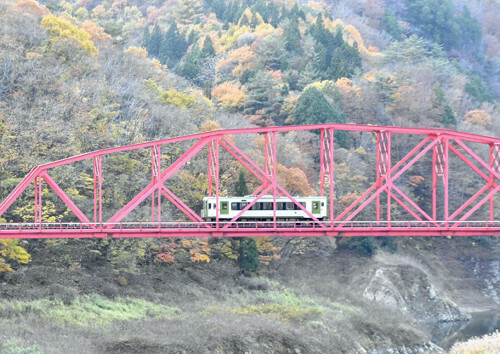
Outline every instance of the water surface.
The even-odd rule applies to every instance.
[[[444,349],[450,349],[454,343],[466,341],[473,337],[478,337],[495,332],[496,330],[500,330],[500,312],[496,311],[488,311],[490,312],[472,313],[472,317],[470,321],[442,323],[433,324],[428,327],[432,337],[433,342]]]

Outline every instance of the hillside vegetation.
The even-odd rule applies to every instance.
[[[2,201],[34,166],[89,151],[218,129],[332,122],[450,129],[500,137],[500,3],[488,1],[437,0],[399,1],[370,0],[314,2],[250,0],[94,0],[64,1],[4,0],[0,2],[0,195]],[[411,308],[403,317],[365,299],[378,296],[377,281],[386,284],[392,274],[413,274],[424,288],[436,279],[441,309],[449,309],[453,320],[465,316],[455,306],[480,309],[495,307],[498,283],[494,274],[499,248],[496,238],[484,237],[460,240],[452,248],[443,240],[342,239],[338,240],[279,240],[264,238],[250,241],[230,240],[0,240],[0,309],[6,350],[49,351],[67,346],[66,336],[78,339],[78,351],[139,352],[198,351],[205,347],[213,351],[236,351],[251,347],[258,352],[295,350],[323,352],[334,345],[346,352],[387,348],[425,348],[439,352],[412,321],[423,313]],[[369,134],[335,133],[336,205],[347,206],[371,184],[376,145]],[[280,136],[278,151],[278,179],[293,195],[314,195],[319,190],[318,134],[299,133]],[[118,154],[107,161],[103,208],[113,211],[128,202],[147,181],[147,155]],[[169,188],[197,211],[207,191],[206,165],[196,160],[168,182]],[[81,207],[92,207],[93,177],[87,168],[78,165],[51,173]],[[230,159],[221,158],[221,194],[238,195],[258,182]],[[425,204],[428,193],[425,168],[414,168],[400,186],[411,197]],[[52,222],[76,220],[57,197],[43,189],[43,220]],[[458,198],[450,201],[450,209],[477,193],[480,177],[465,174],[449,186]],[[25,194],[23,203],[12,205],[0,221],[33,222],[34,201]],[[333,284],[327,288],[298,286],[284,269],[297,266],[296,262],[305,262],[301,280],[313,279],[322,284],[322,274]],[[257,136],[236,142],[248,155],[261,161],[264,141]],[[434,251],[456,266],[447,285],[438,271],[446,264],[435,259]],[[165,161],[179,156],[186,146],[179,145],[163,152]],[[44,345],[40,339],[28,340],[30,330],[49,336],[54,341]],[[395,252],[394,264],[366,257]],[[187,346],[186,328],[195,328],[200,337]],[[167,208],[161,213],[172,220],[183,219],[178,210]],[[152,210],[149,205],[132,217],[147,221]],[[404,151],[411,142],[393,139],[394,151]],[[466,277],[467,292],[474,300],[460,294],[460,277]],[[179,340],[159,338],[166,330],[179,335]],[[158,329],[158,333],[134,332],[143,327]],[[332,266],[343,269],[337,273],[321,273]],[[462,174],[463,166],[451,166],[453,174]],[[231,325],[242,330],[243,336],[234,336]],[[337,258],[349,262],[356,277]],[[11,333],[13,322],[25,332]],[[402,288],[409,284],[403,275],[398,283]],[[363,282],[375,284],[368,294]],[[262,278],[238,276],[240,272]],[[404,215],[395,209],[394,218]],[[76,316],[84,310],[89,317]],[[422,302],[428,298],[417,292]]]

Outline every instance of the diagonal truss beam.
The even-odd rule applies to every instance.
[[[484,198],[479,201],[466,213],[458,220],[462,221],[466,220],[472,215],[483,205],[489,200],[491,201],[493,197],[500,189],[500,185],[493,185],[495,180],[496,179],[500,179],[500,174],[494,164],[488,164],[475,153],[466,145],[459,139],[454,139],[454,141],[474,159],[490,173],[489,183],[480,190],[463,205],[456,213],[457,215],[473,202],[489,188],[490,190],[488,194]],[[492,213],[492,210],[490,210],[490,218]]]
[[[249,171],[253,174],[263,182],[264,188],[269,183],[273,189],[281,191],[283,195],[287,196],[289,199],[303,211],[313,220],[319,223],[325,228],[324,224],[320,221],[294,198],[290,194],[286,192],[284,188],[277,183],[277,181],[273,181],[272,177],[267,175],[262,169],[245,154],[239,149],[230,141],[226,137],[222,137],[221,146],[234,156],[241,164],[245,163],[244,166],[250,166]],[[245,210],[242,210],[239,214],[238,219],[242,215]],[[231,221],[234,222],[237,218]]]
[[[209,140],[205,138],[199,140],[164,171],[159,178],[162,184],[185,164],[205,146],[206,146]],[[119,222],[124,218],[158,188],[158,183],[152,182],[147,186],[119,211],[113,216],[109,220],[110,223]]]
[[[24,191],[39,175],[42,167],[34,167],[28,174],[16,187],[7,197],[0,205],[0,218],[3,214],[12,204]]]
[[[176,196],[173,192],[163,185],[161,190],[161,194],[163,195],[170,201],[180,210],[193,221],[196,222],[204,222],[202,218],[198,215],[181,200]]]
[[[81,222],[86,223],[90,223],[90,220],[86,216],[74,203],[71,199],[59,186],[49,175],[46,171],[40,175],[45,181],[52,189],[61,199],[64,203],[78,218]]]
[[[386,183],[379,187],[377,181],[355,201],[338,216],[334,220],[338,221],[342,220],[347,214],[345,221],[349,221],[353,218],[367,206],[371,203],[372,200],[378,196],[390,186]],[[429,144],[399,171],[392,177],[392,181],[394,181],[400,177],[404,172],[436,145],[439,139],[437,138],[432,138],[428,136],[414,148],[402,159],[389,170],[391,175],[396,171],[408,160],[414,155],[431,140],[434,140]],[[367,198],[369,198],[360,205],[355,211],[350,214],[348,213]],[[382,177],[380,183],[384,183],[387,177]],[[378,190],[369,197],[368,196],[376,189]]]

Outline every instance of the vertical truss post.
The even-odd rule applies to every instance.
[[[215,176],[215,151],[213,147],[213,141],[209,141],[208,144],[208,196],[212,196],[213,181]]]
[[[443,175],[445,194],[444,192],[445,199],[444,204],[445,208],[444,213],[446,222],[449,218],[449,140],[445,138],[444,145],[444,175]]]
[[[215,167],[213,171],[214,176],[215,180],[216,205],[216,218],[217,228],[219,228],[219,224],[220,202],[219,203],[220,196],[220,182],[219,178],[220,166],[219,156],[220,138],[219,138],[212,140],[210,147],[212,148],[214,157]],[[213,144],[215,141],[215,149],[213,145]]]
[[[500,144],[496,143],[490,145],[490,165],[491,169],[489,177],[489,188],[490,194],[495,186],[495,181],[496,179],[493,172],[500,172]],[[489,220],[492,221],[494,220],[494,197],[493,194],[490,198],[490,213]]]
[[[444,200],[444,220],[448,222],[449,216],[449,140],[445,138],[438,138],[439,140],[435,146],[433,150],[433,217],[436,221],[437,214],[436,210],[437,190],[437,181],[439,176],[441,176],[443,181],[443,186],[444,190],[443,194]]]
[[[264,149],[265,149],[264,153],[265,165],[265,170],[266,176],[272,176],[270,171],[272,170],[272,166],[270,166],[270,162],[271,158],[269,156],[270,153],[269,148],[269,143],[270,145],[269,138],[269,134],[267,131],[265,134],[265,144]],[[264,187],[267,187],[269,184],[267,180],[264,183]]]
[[[326,150],[324,145],[325,143],[325,130],[327,129],[321,129],[320,132],[320,196],[324,196],[324,190],[325,172],[326,168],[325,167],[325,150]]]
[[[155,201],[155,190],[153,190],[152,195],[152,221],[155,222],[155,214],[157,215],[157,221],[161,223],[161,193],[163,182],[162,184],[160,176],[161,174],[161,145],[154,145],[152,148],[152,182],[157,186],[156,190],[157,194],[156,199],[156,204]],[[155,205],[157,212],[155,212]]]
[[[277,172],[276,149],[276,136],[277,132],[273,131],[274,132],[265,132],[265,170],[266,174],[270,177],[273,194],[273,219],[274,227],[276,227],[276,200],[277,178]],[[271,137],[268,136],[271,134]]]
[[[151,179],[153,184],[156,184],[156,180],[158,175],[158,171],[156,170],[155,155],[155,148],[153,145],[151,152]],[[155,190],[153,190],[151,196],[151,221],[154,222],[155,220]],[[160,191],[158,191],[158,194],[160,194]]]
[[[438,170],[439,170],[437,162],[437,144],[433,149],[432,170],[432,219],[436,221],[437,219],[437,194],[438,174]]]
[[[329,141],[329,152],[328,156],[330,161],[329,166],[329,176],[330,198],[330,221],[332,221],[331,225],[332,229],[334,226],[333,219],[334,221],[334,131],[333,129],[329,129],[330,138]]]
[[[326,177],[328,172],[329,189],[330,203],[329,207],[330,211],[330,220],[334,219],[334,129],[321,129],[320,164],[320,195],[324,197],[324,189]]]
[[[35,186],[34,195],[35,200],[34,217],[34,222],[37,223],[38,221],[38,178],[37,176],[34,180],[34,188]]]
[[[379,131],[377,134],[377,153],[376,162],[377,166],[376,187],[379,190],[382,186],[382,182],[384,178],[388,187],[386,191],[387,193],[387,221],[390,221],[391,217],[391,186],[392,182],[390,173],[391,167],[391,140],[390,133],[383,131]],[[380,221],[380,194],[378,194],[376,204],[376,215],[377,221]]]
[[[273,218],[274,225],[276,228],[276,212],[277,208],[276,204],[276,200],[277,178],[277,170],[276,149],[276,132],[272,132],[272,145],[273,149],[272,151],[273,171],[273,211],[274,209]]]
[[[34,181],[35,187],[35,202],[34,219],[35,223],[41,223],[42,221],[42,178],[40,177],[35,177]]]
[[[391,137],[390,133],[385,133],[385,146],[386,150],[385,154],[386,156],[385,160],[386,166],[386,183],[387,183],[389,187],[387,189],[387,221],[390,222],[391,220],[391,190],[392,186],[391,167]]]
[[[102,155],[94,156],[94,223],[102,223]]]
[[[380,138],[381,132],[377,132],[377,144],[376,165],[376,189],[378,190],[381,186],[382,172],[381,165]],[[377,195],[376,200],[376,220],[380,222],[380,195]]]

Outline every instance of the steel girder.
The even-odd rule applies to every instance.
[[[17,201],[30,185],[34,185],[34,223],[0,223],[0,238],[67,237],[171,237],[242,236],[332,236],[340,235],[365,236],[500,235],[500,221],[495,221],[494,198],[500,189],[500,139],[446,130],[339,124],[312,125],[221,130],[96,151],[35,167],[0,205],[0,217]],[[219,207],[220,185],[220,152],[225,151],[261,184],[251,193],[257,197],[228,222],[221,222],[218,216],[215,222],[206,222],[164,183],[202,151],[206,151],[208,171],[208,195],[215,195],[217,212]],[[320,136],[319,157],[319,193],[328,197],[329,220],[319,220],[307,210],[281,185],[278,177],[277,140],[280,134],[295,131],[318,131]],[[338,130],[373,135],[376,153],[374,162],[375,181],[342,210],[336,205],[334,132]],[[151,181],[119,210],[103,221],[103,157],[122,152],[129,152],[141,149],[151,149]],[[49,174],[52,169],[88,160],[93,164],[93,210],[82,210]],[[476,177],[485,181],[483,186],[454,210],[450,210],[450,160],[451,155],[463,162]],[[430,175],[421,178],[432,180],[429,204],[431,210],[426,210],[420,203],[409,196],[403,177],[424,160],[432,153]],[[43,220],[42,182],[58,196],[79,222],[74,223],[48,223]],[[263,167],[250,158],[230,137],[245,134],[264,134]],[[274,209],[272,222],[240,222],[240,217],[266,194],[272,194]],[[287,197],[310,217],[310,221],[287,223],[276,219],[276,199],[279,195]],[[146,222],[122,222],[130,213],[138,208],[147,198],[151,198],[151,218]],[[173,204],[189,221],[176,224],[162,218],[162,202],[166,200]],[[190,147],[173,161],[166,161],[162,156],[162,148],[178,142],[190,142]],[[401,137],[418,141],[409,151],[396,157],[393,148],[394,138]],[[487,221],[475,220],[474,216],[483,205],[489,208]],[[408,220],[394,219],[394,211],[397,207],[404,212]],[[481,147],[488,147],[489,161],[483,160]],[[358,220],[362,212],[365,217],[363,221]],[[371,215],[367,221],[365,214]]]

